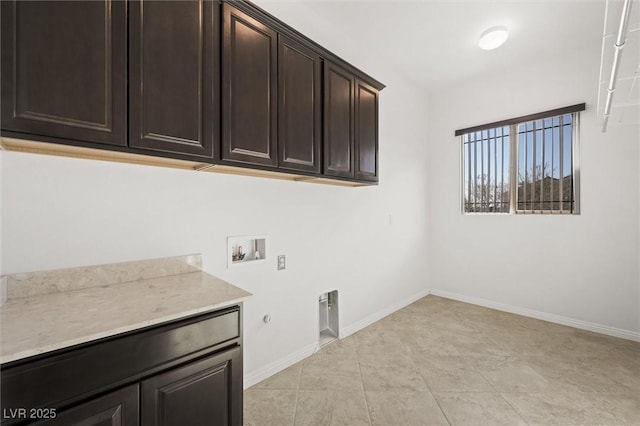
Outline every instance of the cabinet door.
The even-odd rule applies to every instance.
[[[58,413],[54,419],[37,422],[35,425],[50,426],[132,426],[139,425],[139,388],[137,384],[107,394],[104,396],[94,399],[64,411]]]
[[[117,145],[126,145],[126,50],[126,2],[101,0],[95,1],[1,1],[2,29],[2,76],[1,121],[2,129],[30,134]]]
[[[278,135],[279,168],[308,171],[320,173],[321,101],[320,94],[321,74],[320,59],[318,55],[310,49],[281,35],[279,39],[278,66]]]
[[[219,126],[218,94],[219,28],[219,6],[208,0],[176,1],[159,1],[139,0],[130,2],[130,119],[129,142],[131,147],[212,158],[215,140]]]
[[[324,174],[334,176],[350,178],[354,178],[354,107],[355,79],[353,75],[340,67],[325,60],[324,72]]]
[[[276,140],[277,136],[277,94],[276,90],[277,78],[277,32],[255,19],[225,3],[223,7],[223,65],[222,78],[223,102],[222,111],[223,123],[222,159],[227,160],[255,164],[273,166],[277,164]]]
[[[242,372],[240,347],[197,361],[142,381],[142,426],[225,426],[242,424]]]
[[[355,123],[356,180],[378,181],[378,91],[371,86],[359,80],[356,80]]]

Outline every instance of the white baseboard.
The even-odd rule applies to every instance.
[[[426,296],[430,294],[429,290],[423,290],[401,301],[389,306],[384,309],[374,313],[357,322],[345,327],[340,328],[339,338],[344,338],[360,330],[385,317]]]
[[[640,342],[640,332],[636,332],[585,321],[575,319],[558,315],[525,308],[484,299],[450,292],[436,289],[432,289],[428,292],[433,295],[481,306],[550,322],[590,331],[633,341]]]
[[[306,358],[314,353],[318,345],[315,342],[305,346],[299,350],[284,357],[261,368],[252,372],[244,374],[243,381],[244,382],[243,389],[246,389],[277,373]]]

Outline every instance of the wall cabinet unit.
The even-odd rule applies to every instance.
[[[272,166],[277,166],[277,123],[276,119],[277,107],[277,32],[266,25],[243,12],[225,3],[223,7],[223,104],[222,109],[223,127],[222,159],[245,163]]]
[[[320,56],[310,48],[279,33],[269,25],[227,4],[223,4],[223,130],[222,159],[230,161],[276,167],[282,169],[320,173],[320,124],[321,116],[320,91],[321,79]]]
[[[210,0],[180,1],[162,1],[134,0],[129,3],[129,54],[130,74],[129,97],[130,108],[129,143],[131,147],[152,150],[180,153],[212,158],[219,129],[219,5]]]
[[[2,142],[4,147],[65,155],[64,146],[73,145],[80,148],[67,148],[66,155],[146,163],[134,154],[159,158],[154,164],[232,172],[240,168],[262,171],[295,180],[329,179],[369,185],[378,181],[378,93],[384,86],[248,1],[189,0],[165,1],[141,0],[118,1],[110,0],[53,1],[6,0],[1,2],[2,20],[2,113],[0,124],[2,136],[56,144],[56,149]],[[118,151],[118,155],[99,155],[95,152]]]
[[[2,425],[31,424],[35,418],[18,415],[16,409],[25,408],[29,414],[32,408],[55,409],[56,417],[39,421],[38,425],[149,425],[196,425],[234,426],[242,424],[242,368],[240,306],[235,306],[184,320],[180,320],[143,330],[2,365],[0,372],[3,390],[0,396],[3,409]]]
[[[355,179],[361,181],[377,182],[378,178],[378,102],[379,92],[371,85],[359,79],[355,75],[341,67],[325,60],[324,69],[324,174],[328,175]]]
[[[127,6],[125,2],[108,0],[75,2],[25,1],[9,1],[1,1],[2,75],[1,123],[2,129],[36,135],[66,138],[81,141],[126,146],[127,110],[127,63],[126,58]]]
[[[325,175],[354,178],[354,111],[355,77],[347,71],[329,61],[325,61],[324,68],[324,171]]]
[[[321,61],[319,55],[309,48],[280,34],[279,38],[278,71],[278,142],[279,160],[278,164],[280,168],[320,173],[321,119]]]
[[[355,109],[355,167],[356,179],[360,180],[377,181],[378,177],[378,101],[379,93],[374,87],[356,78]]]

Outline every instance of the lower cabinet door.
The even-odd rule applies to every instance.
[[[140,424],[139,419],[139,385],[136,384],[107,394],[76,406],[70,409],[55,414],[55,418],[51,418],[51,413],[46,413],[50,420],[45,420],[35,423],[36,425],[57,426],[136,426]]]
[[[237,426],[242,425],[242,369],[240,348],[238,347],[205,358],[152,377],[142,382],[142,426],[205,426]]]

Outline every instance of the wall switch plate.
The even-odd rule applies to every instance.
[[[278,270],[282,270],[286,269],[286,256],[284,255],[278,255],[277,260],[277,268]]]

